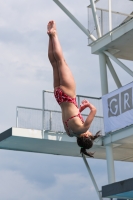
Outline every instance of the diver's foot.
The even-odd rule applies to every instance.
[[[49,21],[49,22],[47,26],[47,34],[50,36],[55,36],[56,32],[56,25],[54,21]]]

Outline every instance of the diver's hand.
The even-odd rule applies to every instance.
[[[79,110],[81,113],[85,108],[90,107],[90,105],[89,101],[85,100],[84,99],[81,103]]]
[[[80,106],[79,110],[81,113],[84,109],[88,107],[88,109],[89,107],[91,111],[95,111],[96,113],[96,109],[95,106],[88,101],[86,100],[84,100],[80,103],[82,103]]]

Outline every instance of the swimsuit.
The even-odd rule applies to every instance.
[[[64,102],[66,102],[73,103],[78,109],[78,106],[76,102],[76,98],[73,98],[69,96],[62,91],[62,89],[58,88],[56,88],[54,92],[55,97],[59,105]]]
[[[55,89],[54,94],[55,97],[59,105],[64,102],[66,102],[73,103],[78,109],[77,101],[76,103],[76,98],[73,98],[69,96],[62,91],[62,89],[60,89],[59,87]],[[79,117],[81,120],[83,124],[84,122],[84,120],[80,112],[76,115],[71,117],[65,121],[64,122],[65,126],[66,124],[67,130],[67,134],[71,137],[76,136],[76,133],[75,133],[70,129],[68,125],[68,121],[76,117]]]

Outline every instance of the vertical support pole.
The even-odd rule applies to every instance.
[[[114,165],[113,154],[112,145],[107,145],[106,148],[106,154],[107,164],[108,178],[108,183],[110,184],[114,182],[115,182],[115,174]]]
[[[108,92],[108,85],[107,76],[106,61],[105,55],[102,53],[99,54],[100,69],[101,83],[102,95],[109,93]]]
[[[78,107],[80,107],[80,97],[81,96],[77,95],[78,101]]]
[[[96,190],[97,194],[99,198],[99,200],[102,200],[102,198],[97,185],[93,175],[90,168],[88,163],[84,154],[82,154],[83,160],[85,164],[90,176],[94,186]]]
[[[16,109],[16,126],[18,129],[18,106]]]
[[[113,30],[112,29],[112,4],[111,6],[112,1],[111,3],[112,0],[108,0],[109,2],[109,31]]]
[[[98,38],[102,37],[101,36],[101,32],[99,23],[96,11],[96,9],[95,5],[94,0],[90,0],[92,11],[95,24]]]
[[[103,37],[103,10],[101,10],[101,34]]]
[[[107,94],[108,92],[108,88],[107,75],[106,62],[106,58],[104,54],[102,53],[99,54],[100,69],[101,81],[102,95]],[[111,183],[115,182],[115,177],[114,164],[113,155],[112,146],[106,146],[106,155],[107,163],[108,179],[109,183]]]

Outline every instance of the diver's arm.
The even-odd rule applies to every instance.
[[[96,114],[96,109],[92,104],[87,101],[85,105],[85,108],[84,109],[88,107],[90,110],[90,112],[87,118],[83,124],[78,126],[77,126],[76,130],[77,129],[76,133],[78,134],[76,135],[79,135],[86,132],[89,128]]]

